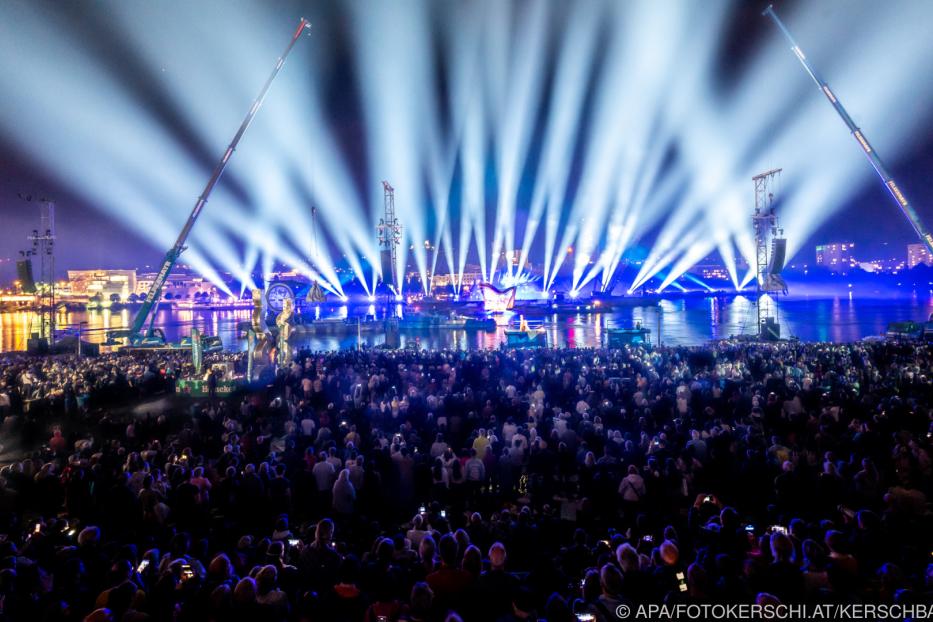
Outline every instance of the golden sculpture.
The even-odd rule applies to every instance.
[[[270,362],[269,352],[273,344],[269,333],[266,327],[263,314],[263,290],[258,288],[252,290],[251,296],[253,304],[250,328],[247,332],[248,356],[248,377],[250,381],[253,379],[254,373]]]
[[[252,300],[253,304],[252,315],[252,329],[258,334],[264,332],[263,319],[263,293],[261,289],[257,288],[252,290]]]
[[[291,335],[292,326],[291,322],[294,314],[294,304],[292,298],[285,298],[283,301],[283,308],[276,318],[276,325],[278,329],[277,344],[277,362],[280,367],[284,367],[288,365],[290,361],[290,356],[289,339]]]

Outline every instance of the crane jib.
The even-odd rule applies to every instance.
[[[912,207],[906,197],[894,181],[877,152],[870,144],[864,134],[851,118],[836,95],[832,91],[827,83],[820,78],[791,34],[770,5],[765,10],[762,14],[770,17],[789,42],[792,50],[804,68],[833,106],[837,113],[850,130],[891,195],[897,203],[901,211],[928,250],[933,254],[933,235],[930,234],[916,210]]]
[[[275,66],[249,110],[220,161],[218,163],[199,197],[174,246],[167,252],[160,270],[152,284],[139,311],[134,319],[130,332],[130,339],[139,341],[142,337],[141,332],[154,307],[160,299],[162,289],[178,257],[184,249],[184,244],[195,222],[209,198],[211,192],[224,171],[242,136],[260,107],[274,79],[284,64],[285,60],[299,37],[306,29],[310,29],[310,24],[306,19],[302,18],[283,54],[277,60]],[[151,321],[148,333],[152,333]]]

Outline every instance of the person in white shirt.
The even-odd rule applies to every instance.
[[[529,447],[529,443],[527,438],[524,434],[521,428],[512,437],[512,446],[518,446],[522,451],[526,451]]]
[[[536,391],[532,395],[532,400],[534,404],[539,405],[543,405],[545,396],[545,392],[543,390],[542,386],[539,384]]]
[[[476,450],[473,450],[471,458],[466,462],[465,471],[467,481],[474,483],[481,483],[485,481],[486,474],[485,471],[485,465],[482,460],[478,457]]]
[[[419,548],[423,539],[429,532],[423,528],[424,526],[424,518],[420,513],[415,515],[412,521],[412,529],[408,530],[406,536],[411,544],[411,548],[415,549]]]
[[[502,433],[503,439],[506,445],[511,446],[512,442],[512,438],[518,430],[517,426],[514,422],[511,417],[503,424]]]

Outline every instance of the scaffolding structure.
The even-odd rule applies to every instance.
[[[776,321],[776,317],[769,314],[763,303],[764,296],[774,293],[784,291],[783,280],[772,275],[769,269],[771,257],[769,253],[776,240],[782,239],[783,231],[779,226],[775,212],[774,195],[782,169],[776,168],[757,175],[753,177],[755,196],[755,209],[753,219],[756,247],[756,289],[757,325],[758,335],[761,336],[765,322],[769,320]]]
[[[50,199],[40,198],[40,225],[27,238],[32,244],[32,248],[23,253],[26,257],[39,259],[39,277],[36,292],[38,326],[34,326],[31,331],[33,337],[45,341],[49,348],[54,344],[55,332],[55,317],[56,295],[54,273],[55,259],[54,250],[56,237],[55,230],[55,204]],[[31,196],[24,199],[28,202],[32,200]]]
[[[386,288],[385,325],[385,346],[395,348],[400,346],[398,315],[393,310],[394,300],[401,292],[401,274],[397,274],[398,270],[397,266],[398,248],[401,244],[402,234],[402,227],[396,216],[394,197],[394,188],[386,181],[382,181],[384,193],[384,214],[377,227],[379,238],[380,250],[383,256],[388,256],[388,261],[383,261],[383,282],[394,287],[394,294],[388,285]]]
[[[390,275],[383,274],[383,282],[391,283],[399,290],[400,281],[396,277],[398,248],[401,242],[402,228],[396,216],[394,197],[394,188],[386,181],[382,181],[384,192],[384,216],[380,220],[377,228],[379,236],[380,249],[388,252],[391,260],[390,265]]]

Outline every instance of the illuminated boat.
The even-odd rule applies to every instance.
[[[190,351],[192,347],[191,336],[183,336],[179,342],[170,342],[166,340],[163,333],[155,328],[156,335],[143,338],[136,343],[121,348],[122,351]],[[220,337],[215,335],[202,335],[202,351],[205,353],[222,352],[224,348],[223,343]],[[103,345],[119,345],[111,341],[106,341]]]
[[[455,314],[425,313],[411,314],[399,319],[399,328],[445,329],[465,329],[468,321],[467,317]]]
[[[531,328],[522,316],[518,329],[505,329],[506,345],[511,348],[532,348],[547,347],[548,345],[546,333],[543,327]]]
[[[505,330],[506,342],[509,348],[535,348],[548,346],[547,338],[544,329],[533,329],[528,331],[516,330]]]

